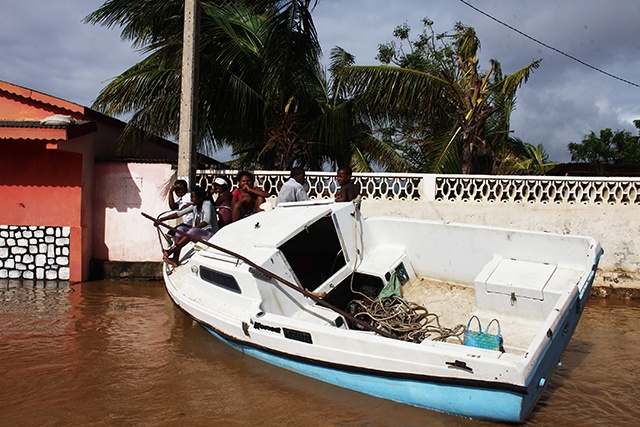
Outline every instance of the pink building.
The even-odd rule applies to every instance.
[[[140,215],[133,215],[137,210],[154,215],[167,210],[166,190],[174,178],[177,155],[177,144],[155,137],[142,144],[136,152],[130,151],[123,156],[117,153],[118,141],[126,123],[85,107],[0,80],[0,198],[2,205],[0,212],[0,279],[85,281],[89,279],[91,260],[128,262],[161,261],[154,227]]]

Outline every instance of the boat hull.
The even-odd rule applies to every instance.
[[[522,413],[522,408],[533,406],[534,402],[528,403],[528,395],[506,390],[490,390],[485,388],[426,381],[404,378],[360,373],[326,365],[307,363],[230,339],[204,324],[204,328],[217,338],[243,353],[268,363],[311,378],[359,392],[405,404],[468,418],[513,422],[522,422],[527,415]]]
[[[215,337],[238,351],[278,367],[321,381],[377,397],[401,403],[467,418],[518,423],[524,422],[539,399],[549,378],[557,367],[576,327],[591,289],[593,277],[589,279],[581,296],[574,300],[560,322],[563,332],[551,338],[547,347],[539,359],[525,387],[505,388],[476,385],[472,382],[450,381],[446,379],[419,379],[404,377],[400,374],[362,372],[325,362],[308,361],[269,349],[263,348],[227,335],[184,311]],[[177,307],[181,306],[169,293]]]

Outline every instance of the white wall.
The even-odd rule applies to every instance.
[[[365,198],[362,204],[362,213],[367,216],[389,215],[544,231],[565,234],[588,235],[599,240],[605,252],[601,259],[595,285],[640,289],[640,190],[640,181],[636,179],[557,177],[481,177],[405,174],[355,174],[362,184]],[[95,177],[93,252],[94,258],[115,261],[161,261],[161,254],[156,232],[151,222],[141,216],[140,211],[155,216],[169,209],[166,200],[167,188],[175,177],[169,164],[97,163]],[[533,202],[523,202],[515,200],[501,201],[465,200],[465,189],[481,188],[486,183],[494,185],[491,191],[495,193],[495,185],[507,190],[515,185],[517,198],[528,187],[533,192],[545,179],[559,191],[543,193]],[[335,174],[322,172],[307,172],[308,179],[318,193],[335,190]],[[255,171],[260,186],[277,189],[286,176],[284,171]],[[382,190],[387,198],[375,199],[381,189],[393,188],[393,182],[401,182],[411,195],[418,193],[419,199],[399,200],[400,191]],[[435,197],[445,186],[436,183],[436,179],[462,180],[462,185],[452,184],[447,188],[457,188],[444,197]],[[562,201],[543,201],[546,193],[550,199],[562,194]],[[201,171],[209,179],[222,171]],[[581,194],[591,198],[585,202],[574,201]],[[223,171],[232,176],[236,171]]]
[[[155,227],[152,222],[141,215],[141,211],[155,217],[162,212],[169,210],[167,202],[167,189],[173,180],[171,165],[165,164],[119,163],[96,163],[93,203],[94,208],[93,219],[94,228],[93,237],[93,259],[115,261],[162,261],[162,255]]]

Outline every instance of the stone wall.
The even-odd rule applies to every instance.
[[[0,225],[0,279],[33,280],[69,280],[70,227],[42,226],[22,226]]]

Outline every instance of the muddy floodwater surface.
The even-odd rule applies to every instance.
[[[383,400],[327,384],[286,371],[246,356],[218,341],[174,306],[167,296],[161,283],[137,283],[104,281],[65,286],[50,285],[30,286],[0,283],[0,426],[454,426],[496,426],[501,424],[469,420]],[[565,355],[563,364],[551,379],[540,401],[525,426],[636,426],[640,418],[640,302],[591,298]]]

